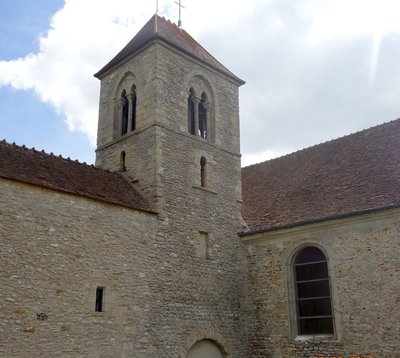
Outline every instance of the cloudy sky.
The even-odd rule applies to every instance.
[[[230,70],[247,82],[240,90],[241,140],[244,165],[278,156],[400,117],[400,1],[393,0],[181,0],[185,8],[182,13],[183,27],[200,43]],[[94,155],[98,105],[99,81],[92,76],[126,44],[155,12],[157,0],[24,0],[12,1],[0,0],[0,137],[12,142],[92,163]],[[159,0],[159,14],[177,23],[179,9],[173,0]]]

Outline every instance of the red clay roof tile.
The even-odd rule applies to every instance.
[[[247,167],[242,169],[242,190],[243,200],[242,215],[248,227],[244,232],[251,232],[275,229],[299,223],[386,207],[400,204],[400,119],[315,146],[275,159]]]
[[[400,204],[400,119],[302,150],[283,157],[247,167],[242,169],[242,181],[243,201],[242,214],[247,226],[243,233],[275,229],[308,221],[314,221],[329,217],[361,212]],[[154,207],[131,186],[121,175],[83,164],[26,148],[8,144],[4,140],[0,145],[0,177],[58,190],[145,211],[154,212]]]
[[[0,177],[48,188],[119,205],[143,211],[151,212],[155,212],[153,205],[132,187],[120,174],[107,171],[74,161],[37,151],[36,150],[9,144],[4,141],[0,142]]]

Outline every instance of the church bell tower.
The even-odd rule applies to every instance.
[[[187,185],[213,190],[220,184],[218,176],[232,177],[237,182],[229,189],[235,191],[238,199],[240,195],[238,88],[244,82],[229,71],[195,41],[187,32],[161,17],[154,15],[132,40],[106,65],[95,76],[101,80],[101,88],[97,146],[96,165],[109,170],[125,172],[130,179],[157,201],[162,196],[168,181],[176,176],[185,177]],[[210,154],[217,148],[233,154],[236,158],[230,169],[232,173],[220,171],[224,163],[217,163],[215,156]],[[177,136],[177,141],[166,141],[166,137],[173,133]],[[184,164],[189,158],[193,160],[185,168]],[[206,152],[212,149],[208,158]]]
[[[155,305],[152,312],[162,314],[165,326],[172,327],[178,336],[171,333],[169,345],[178,345],[189,336],[204,332],[204,338],[217,342],[222,353],[229,350],[234,353],[232,357],[244,357],[242,317],[244,277],[240,257],[240,242],[236,233],[240,227],[241,181],[239,127],[238,88],[245,83],[215,59],[184,30],[164,18],[154,15],[131,41],[105,66],[95,76],[101,80],[101,87],[96,165],[105,169],[119,172],[152,200],[158,213],[158,222],[155,246],[161,249],[154,264],[160,274],[168,277],[152,277],[152,299]],[[152,323],[153,336],[166,337],[161,326],[157,328],[158,317]],[[159,267],[165,264],[168,270]]]

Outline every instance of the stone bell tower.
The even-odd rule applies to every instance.
[[[153,243],[157,271],[151,279],[152,320],[150,326],[154,341],[168,341],[169,346],[185,351],[183,342],[205,339],[214,342],[222,355],[229,351],[232,357],[245,357],[245,338],[243,321],[244,279],[239,239],[236,233],[240,227],[241,181],[239,126],[238,89],[244,82],[229,71],[192,38],[187,32],[155,14],[132,40],[104,67],[95,76],[101,80],[101,88],[96,165],[112,171],[119,171],[136,187],[152,199],[158,212],[157,242]]]

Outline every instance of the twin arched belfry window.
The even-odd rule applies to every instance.
[[[189,90],[188,103],[188,130],[190,134],[199,136],[205,139],[209,138],[211,130],[210,131],[211,125],[209,115],[209,101],[206,92],[202,92],[199,98],[196,97],[193,87]],[[122,136],[136,129],[136,115],[137,99],[136,86],[133,84],[128,92],[125,88],[121,91],[120,100],[120,109],[119,113],[120,121],[120,132]]]
[[[193,88],[191,88],[189,92],[188,101],[188,132],[194,135],[198,135],[205,139],[209,138],[210,126],[208,116],[208,100],[206,92],[202,92],[200,99],[196,98]]]
[[[134,131],[136,128],[136,107],[137,99],[136,90],[136,86],[132,85],[129,93],[124,89],[121,94],[121,135],[125,135],[130,131]]]
[[[318,248],[313,246],[309,246],[300,250],[294,258],[293,262],[296,309],[297,331],[299,335],[328,335],[334,333],[332,306],[330,283],[327,261],[325,254]]]

